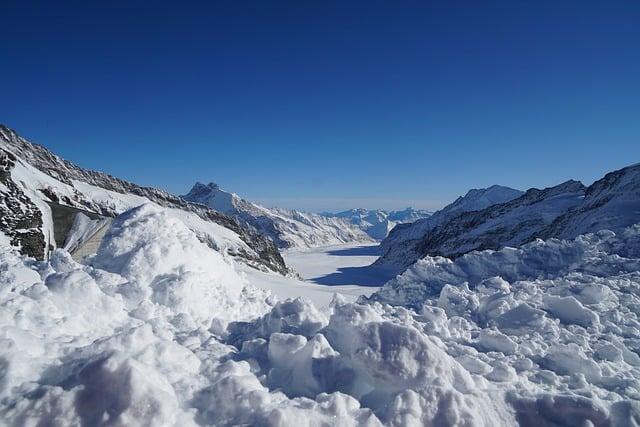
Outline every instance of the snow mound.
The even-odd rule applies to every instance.
[[[49,262],[37,262],[3,246],[0,252],[0,425],[130,425],[419,426],[601,425],[635,425],[640,419],[640,301],[639,226],[618,235],[606,231],[569,241],[536,242],[522,248],[470,254],[453,262],[442,259],[425,259],[375,296],[378,301],[407,303],[411,308],[374,302],[349,304],[337,295],[328,309],[321,311],[302,298],[277,302],[236,273],[233,261],[201,243],[189,228],[162,209],[145,204],[114,219],[96,255],[79,265],[63,250],[55,250]]]
[[[315,314],[310,320],[305,313],[309,308],[301,302],[289,302],[286,328],[282,329],[282,322],[274,322],[271,314],[250,323],[232,324],[230,328],[233,343],[243,343],[237,359],[248,361],[270,389],[280,390],[292,400],[307,398],[323,399],[327,396],[351,396],[361,409],[360,417],[366,416],[367,421],[392,425],[493,425],[497,422],[506,425],[515,422],[510,408],[499,393],[476,382],[470,373],[452,357],[447,354],[441,339],[424,333],[421,325],[407,310],[381,306],[347,303],[335,299],[328,321]],[[284,310],[277,307],[273,311],[280,313]]]
[[[518,248],[507,247],[497,251],[488,250],[468,253],[454,260],[448,258],[427,256],[419,260],[402,274],[386,284],[380,291],[373,295],[373,299],[394,304],[418,308],[429,298],[438,295],[444,286],[448,284],[459,286],[466,283],[473,288],[485,279],[498,276],[510,282],[516,282],[521,280],[550,279],[566,276],[571,273],[583,274],[589,277],[605,277],[617,274],[637,272],[640,268],[640,224],[629,228],[618,234],[605,230],[592,234],[582,235],[573,240],[550,239],[545,241],[539,239]]]
[[[640,225],[635,225],[618,234],[608,231],[584,235],[572,240],[539,240],[518,248],[507,248],[497,251],[472,252],[453,261],[445,258],[425,257],[373,295],[370,300],[414,308],[424,319],[427,329],[442,339],[447,352],[471,372],[502,386],[520,424],[528,425],[544,421],[553,425],[564,425],[567,416],[596,425],[635,425],[640,419],[640,342],[637,338],[640,334]]]
[[[213,317],[225,317],[234,303],[239,300],[244,287],[243,281],[230,264],[218,252],[211,250],[203,243],[179,220],[168,215],[165,211],[150,204],[146,204],[131,210],[115,219],[91,263],[96,268],[120,275],[128,281],[122,288],[122,294],[131,306],[147,300],[189,315],[196,321],[205,321]]]

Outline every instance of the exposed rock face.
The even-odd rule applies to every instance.
[[[164,207],[178,209],[195,214],[204,220],[218,224],[236,233],[252,251],[240,250],[236,255],[251,265],[261,266],[285,274],[288,270],[275,244],[269,239],[261,235],[255,230],[241,225],[233,218],[202,205],[191,203],[164,191],[149,187],[145,187],[99,172],[84,169],[56,155],[41,145],[30,143],[5,126],[0,125],[0,146],[5,154],[5,163],[15,162],[17,158],[60,183],[72,187],[68,194],[59,193],[54,186],[43,185],[39,190],[44,201],[56,203],[111,217],[121,213],[121,208],[72,188],[77,181],[121,194],[139,196]],[[32,203],[19,202],[19,190],[10,176],[10,166],[3,166],[3,179],[14,184],[5,184],[6,190],[0,191],[3,200],[8,200],[12,207],[3,207],[14,214],[8,216],[2,229],[10,237],[24,232],[18,233],[19,227],[36,226],[24,237],[20,237],[20,241],[29,241],[29,254],[41,259],[46,255],[45,238],[37,239],[38,208]],[[214,245],[210,238],[207,243]],[[42,249],[35,248],[41,244]],[[200,236],[206,241],[206,236]]]
[[[535,239],[543,229],[558,217],[581,203],[586,189],[582,183],[575,181],[570,181],[542,190],[532,188],[520,197],[509,202],[491,206],[482,210],[463,213],[451,219],[443,225],[437,227],[425,236],[417,246],[417,252],[420,257],[427,255],[440,256],[454,258],[474,250],[497,249],[507,246],[519,246]]]
[[[39,259],[44,259],[46,242],[43,233],[43,225],[42,214],[38,208],[30,199],[11,179],[11,169],[15,166],[16,156],[4,150],[0,150],[0,206],[0,231],[10,238],[12,245],[20,248],[21,253]]]
[[[594,232],[604,229],[619,231],[640,221],[640,164],[636,164],[606,174],[603,178],[595,182],[586,189],[584,198],[581,204],[558,218],[550,225],[541,232],[539,237],[543,238],[556,237],[565,239],[574,237],[589,232]]]

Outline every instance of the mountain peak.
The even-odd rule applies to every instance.
[[[216,183],[210,182],[207,184],[200,182],[196,182],[188,193],[182,197],[192,201],[201,200],[210,197],[215,196],[216,193],[221,191],[220,188]]]
[[[219,190],[219,185],[213,182],[209,182],[208,184],[205,184],[199,181],[195,183],[190,192],[191,192],[195,190],[199,191],[206,190],[214,191]]]
[[[239,198],[234,194],[223,191],[216,183],[212,182],[205,184],[201,182],[196,182],[187,194],[180,197],[187,201],[204,205],[224,213],[230,213],[234,211],[236,203]]]

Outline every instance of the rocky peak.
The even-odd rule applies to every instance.
[[[196,182],[187,195],[193,197],[199,197],[209,195],[214,193],[220,190],[220,186],[212,182],[205,184],[200,182]]]

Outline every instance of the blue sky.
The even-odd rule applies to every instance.
[[[185,193],[194,181],[215,181],[227,189],[262,203],[320,211],[356,207],[400,208],[409,205],[434,209],[472,188],[501,184],[518,188],[545,187],[574,177],[589,183],[612,170],[640,160],[640,1],[494,2],[460,1],[227,1],[202,4],[185,1],[151,7],[145,2],[36,2],[8,0],[1,5],[0,48],[0,121],[78,164],[177,193]]]

